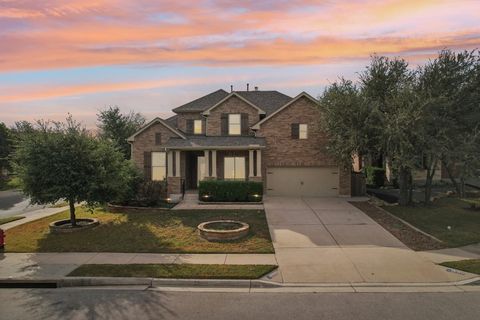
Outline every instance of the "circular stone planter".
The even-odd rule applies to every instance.
[[[80,218],[76,219],[77,225],[76,227],[72,227],[70,223],[70,219],[60,220],[55,221],[49,224],[49,228],[52,233],[69,233],[77,231],[89,229],[99,225],[98,219],[92,218]]]
[[[248,234],[249,230],[249,224],[240,221],[230,220],[217,220],[213,221],[204,222],[198,225],[198,229],[200,233],[201,237],[209,241],[230,241],[239,239],[244,237]]]

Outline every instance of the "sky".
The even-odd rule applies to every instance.
[[[327,85],[342,77],[353,79],[367,65],[372,54],[403,57],[414,67],[432,58],[440,49],[469,50],[480,48],[480,0],[358,0],[344,1],[322,0],[203,0],[197,1],[97,0],[0,0],[0,121],[10,125],[19,120],[64,120],[69,113],[88,127],[95,127],[97,111],[116,104],[125,112],[132,110],[144,114],[147,119],[172,115],[171,109],[217,89],[246,90],[246,82],[263,90],[277,90],[292,96],[305,91],[317,98]]]

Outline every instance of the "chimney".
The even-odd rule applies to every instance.
[[[247,83],[247,91],[249,91],[249,83]]]
[[[231,92],[233,92],[233,85],[229,86],[231,87]]]
[[[255,91],[258,91],[258,86],[255,86]]]

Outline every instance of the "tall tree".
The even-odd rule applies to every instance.
[[[438,57],[430,61],[424,66],[419,69],[418,91],[423,101],[424,114],[423,131],[424,143],[422,147],[424,158],[424,166],[426,170],[425,193],[425,204],[430,202],[432,182],[439,163],[443,161],[444,165],[451,167],[454,159],[458,165],[462,162],[462,167],[467,168],[470,164],[464,161],[468,158],[470,146],[475,139],[476,129],[479,120],[479,100],[474,98],[475,93],[478,89],[479,83],[475,83],[475,74],[479,58],[475,53],[466,51],[458,53],[448,50],[444,50],[439,53]],[[457,191],[462,192],[457,184]]]
[[[100,136],[105,139],[111,140],[119,149],[124,155],[125,159],[130,159],[130,147],[127,141],[127,138],[134,134],[145,122],[145,118],[140,113],[136,113],[132,111],[127,114],[122,114],[118,106],[111,106],[97,113],[98,127],[100,130]]]
[[[69,204],[71,225],[76,227],[75,203],[85,201],[89,206],[114,200],[121,196],[127,190],[133,171],[132,164],[123,158],[122,154],[107,140],[94,138],[76,122],[70,116],[65,123],[38,122],[34,131],[23,136],[19,141],[14,157],[15,170],[21,181],[24,193],[30,197],[32,202],[40,204],[53,203],[59,200],[66,200]]]
[[[4,123],[0,123],[0,176],[2,175],[4,170],[9,168],[9,161],[10,155],[12,151],[12,140],[11,131]]]

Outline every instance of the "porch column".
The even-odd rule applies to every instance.
[[[204,152],[205,166],[205,177],[210,177],[209,162],[209,152],[210,154],[209,150],[205,150]]]
[[[257,155],[256,159],[257,163],[256,162],[257,168],[257,175],[255,176],[260,177],[262,176],[261,169],[261,150],[259,149],[257,149],[256,154]]]
[[[216,150],[212,150],[212,177],[215,178],[217,177],[217,152]]]
[[[254,175],[254,150],[249,150],[249,177],[253,177]]]
[[[182,151],[175,151],[175,158],[176,170],[175,175],[176,177],[180,177],[181,176],[181,172],[180,157],[180,152]]]
[[[168,151],[167,156],[167,167],[168,171],[167,176],[172,177],[173,177],[173,151]]]

